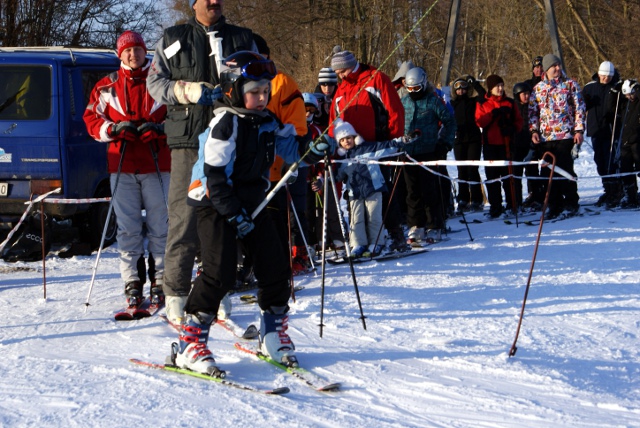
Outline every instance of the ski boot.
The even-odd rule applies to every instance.
[[[288,306],[275,307],[271,306],[270,310],[262,311],[260,335],[261,352],[265,355],[276,361],[289,367],[298,367],[298,362],[294,353],[295,347],[290,337],[286,332],[288,328]]]
[[[178,343],[172,343],[171,351],[170,362],[177,367],[220,378],[224,378],[227,374],[218,368],[210,350],[208,349],[207,344],[210,326],[215,320],[215,315],[206,313],[200,312],[196,314],[187,314],[184,322],[181,326],[181,330]]]
[[[160,278],[158,278],[154,281],[152,281],[150,291],[150,300],[152,305],[164,306],[165,302],[165,296],[163,290],[163,280]]]
[[[229,292],[221,300],[219,308],[217,312],[217,319],[222,321],[229,319],[232,311],[232,305]]]
[[[127,304],[130,308],[135,307],[139,307],[144,300],[142,293],[142,284],[138,281],[131,281],[125,284],[125,293],[127,300]]]
[[[165,309],[167,320],[168,318],[169,322],[175,325],[180,325],[184,320],[184,309],[188,296],[170,296],[166,296],[166,309]]]

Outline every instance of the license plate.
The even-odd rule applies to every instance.
[[[4,197],[8,196],[8,183],[0,183],[0,197]]]

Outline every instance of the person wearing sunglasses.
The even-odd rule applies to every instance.
[[[486,91],[478,81],[471,75],[456,78],[450,87],[451,101],[457,126],[456,136],[453,150],[455,159],[459,161],[479,161],[481,157],[482,147],[481,132],[475,121],[475,115],[476,107],[484,98]],[[458,176],[457,213],[482,211],[484,206],[484,196],[478,166],[462,166],[457,166]]]
[[[168,195],[169,225],[165,257],[164,290],[166,297],[166,316],[173,322],[179,325],[183,318],[183,308],[191,287],[193,269],[198,249],[195,210],[186,204],[186,197],[191,177],[191,169],[198,156],[199,136],[206,128],[213,114],[212,104],[222,93],[214,87],[219,83],[217,65],[212,54],[217,43],[211,43],[210,35],[215,31],[217,37],[221,38],[222,56],[226,57],[238,50],[248,50],[257,51],[251,30],[227,23],[223,13],[224,0],[189,0],[189,4],[195,15],[185,23],[166,29],[157,44],[147,80],[147,86],[150,94],[156,101],[167,106],[165,129],[168,144],[171,150],[171,177]]]
[[[419,129],[419,136],[416,141],[406,146],[405,152],[418,162],[439,160],[444,159],[453,146],[456,129],[456,122],[449,109],[435,91],[433,84],[428,81],[426,71],[420,67],[414,67],[407,72],[404,85],[409,93],[401,99],[405,109],[405,131],[408,135]],[[417,165],[409,165],[402,168],[406,185],[407,223],[409,228],[408,238],[409,244],[417,245],[426,238],[436,241],[441,240],[441,232],[445,227],[444,196],[441,185],[442,179]],[[425,228],[433,229],[433,235],[428,237],[425,233]],[[450,185],[446,179],[448,190]]]

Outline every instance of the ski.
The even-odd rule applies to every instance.
[[[259,336],[259,331],[255,325],[251,325],[242,333],[238,333],[238,331],[241,331],[241,327],[234,322],[230,320],[219,320],[215,323],[220,326],[234,335],[237,339],[251,340],[255,339]],[[171,327],[178,332],[182,331],[181,330],[181,326],[172,322],[163,314],[158,316],[164,321]]]
[[[274,360],[258,351],[245,346],[237,342],[235,346],[238,350],[252,355],[261,360],[271,364],[276,367],[290,374],[297,379],[301,381],[310,388],[323,392],[331,392],[339,390],[341,387],[341,383],[330,383],[323,379],[319,376],[307,370],[300,367],[290,367]]]
[[[331,259],[326,259],[326,263],[333,265],[338,265],[345,264],[349,263],[349,258],[347,257],[343,257],[339,258]],[[352,262],[355,264],[363,263],[367,262],[372,261],[372,257],[360,257],[356,258],[351,258]]]
[[[405,252],[397,252],[386,254],[381,255],[373,258],[376,262],[381,262],[385,261],[398,259],[406,257],[425,253],[430,250],[424,248],[420,248]]]
[[[246,384],[228,380],[224,378],[196,372],[186,369],[180,368],[176,366],[165,364],[160,364],[148,362],[133,358],[129,359],[129,361],[134,364],[154,369],[162,370],[190,376],[202,379],[216,382],[223,385],[247,391],[269,395],[282,395],[290,392],[289,387],[282,387],[270,389],[259,389]]]
[[[151,316],[151,313],[149,312],[150,306],[150,302],[147,298],[139,305],[131,305],[120,311],[115,314],[114,317],[116,321],[129,321],[144,318]]]
[[[460,219],[459,222],[463,224],[479,224],[483,223],[481,220],[477,219],[470,220],[466,220]]]

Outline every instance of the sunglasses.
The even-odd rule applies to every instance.
[[[419,92],[422,88],[422,86],[421,85],[418,85],[414,86],[407,86],[406,88],[408,92]]]
[[[468,88],[468,82],[464,81],[458,81],[454,83],[454,90],[463,89],[463,90],[467,90]]]
[[[277,71],[273,61],[269,60],[260,60],[258,61],[252,61],[241,68],[241,75],[246,78],[253,80],[269,79],[270,80],[274,78],[277,73]]]

